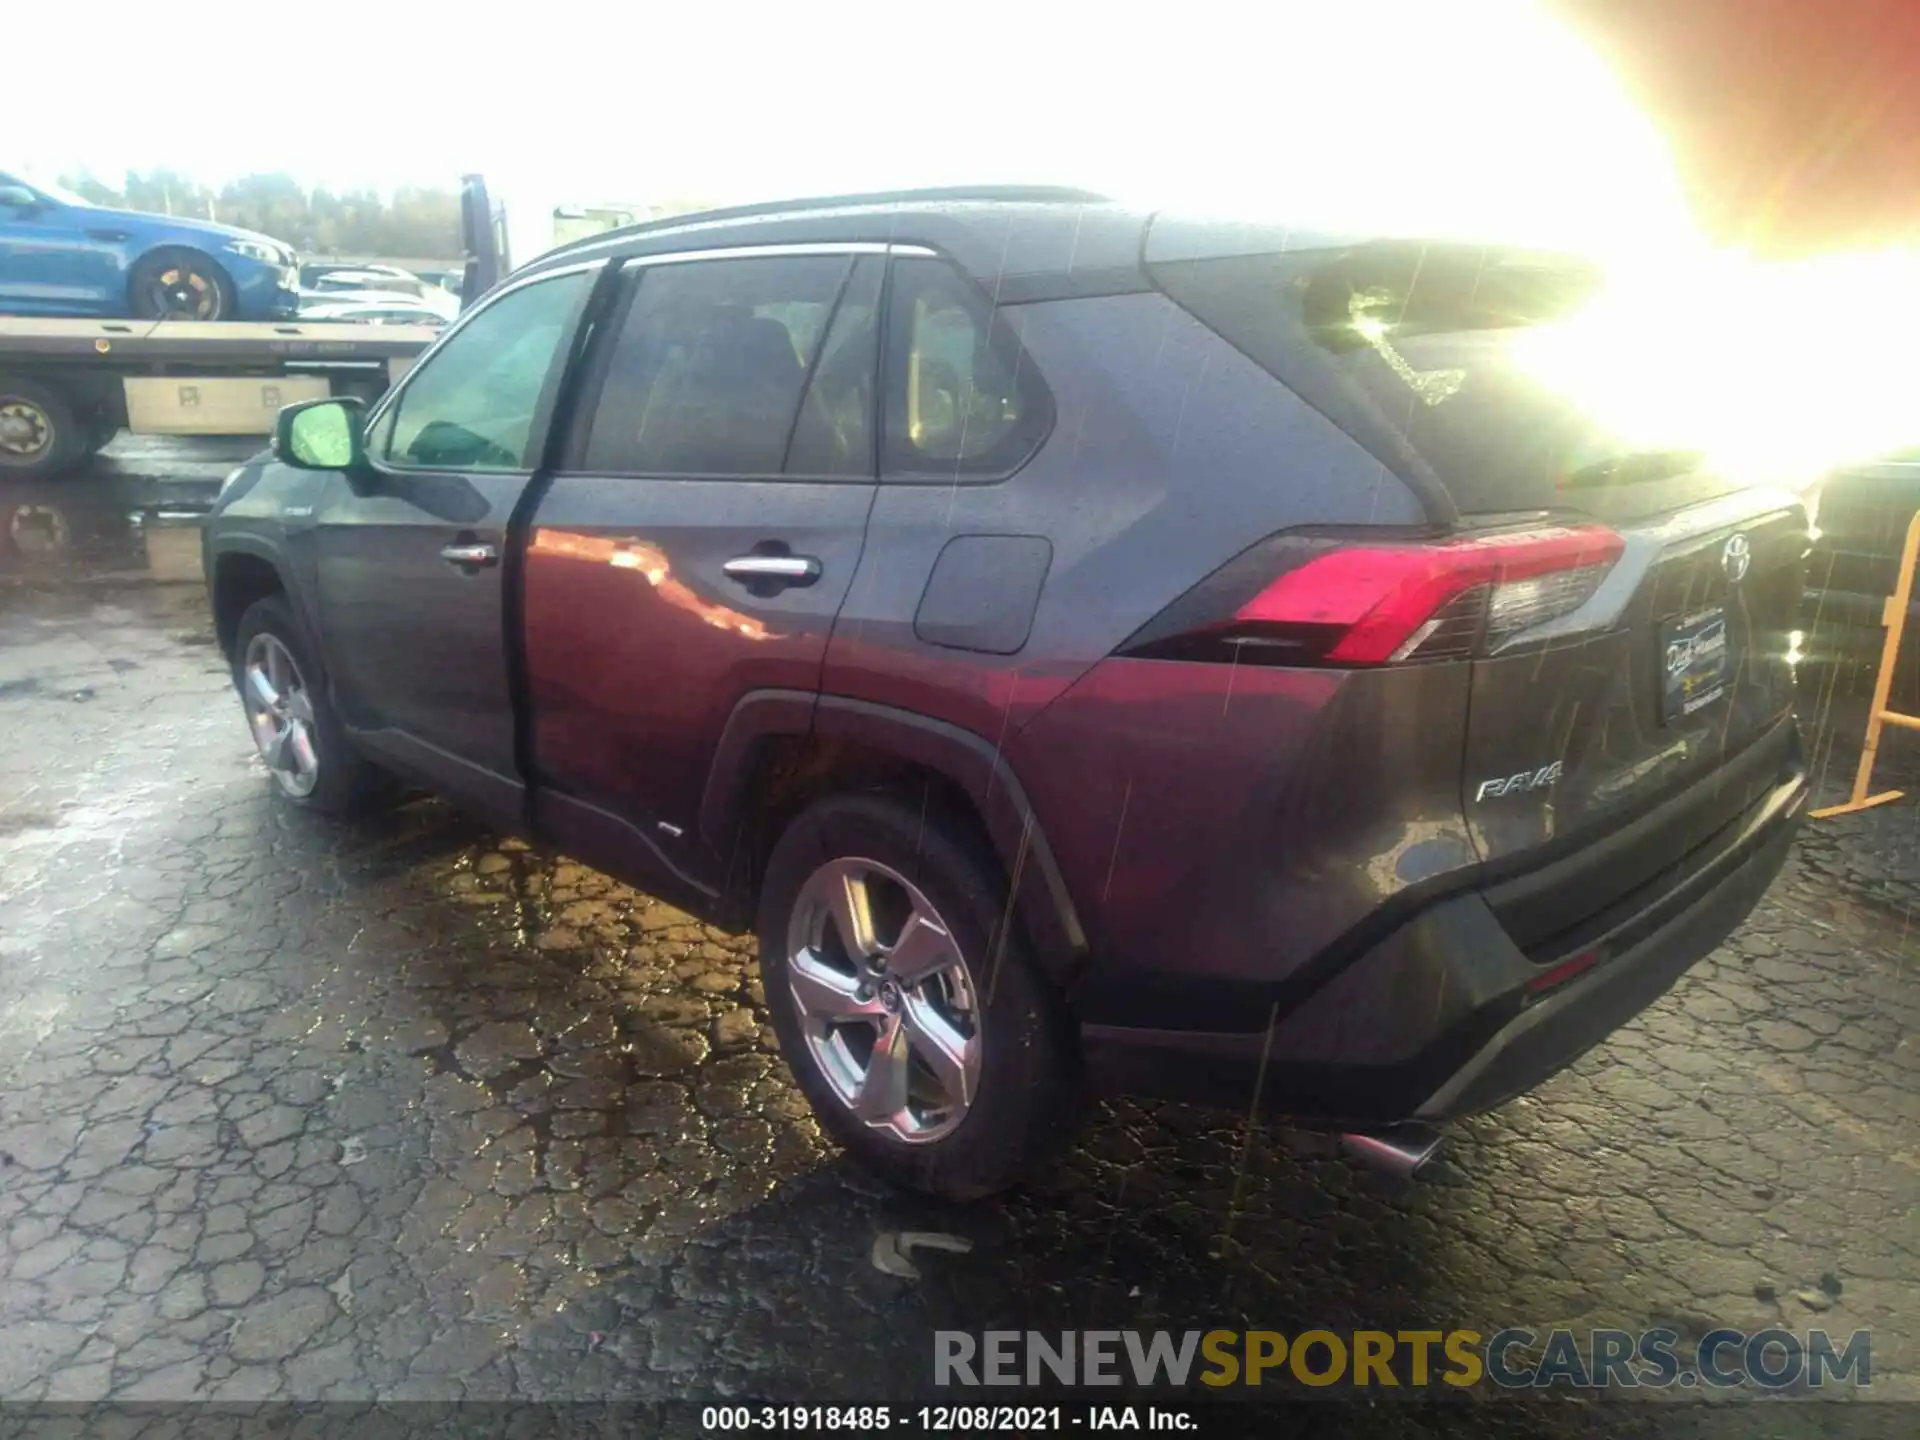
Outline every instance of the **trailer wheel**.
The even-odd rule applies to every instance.
[[[66,471],[90,452],[90,432],[71,402],[59,391],[42,383],[0,374],[0,476],[30,479],[49,478]]]

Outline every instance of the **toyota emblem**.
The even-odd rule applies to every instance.
[[[1751,563],[1751,549],[1749,539],[1744,535],[1736,534],[1726,542],[1722,552],[1722,565],[1729,582],[1736,584],[1742,581],[1748,573]]]

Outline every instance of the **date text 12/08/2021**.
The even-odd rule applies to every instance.
[[[979,1405],[902,1406],[740,1405],[703,1407],[701,1428],[710,1433],[767,1431],[859,1433],[896,1430],[929,1433],[997,1433],[1077,1430],[1147,1430],[1173,1432],[1197,1430],[1199,1424],[1189,1410],[1161,1406],[1080,1404],[1039,1406]]]

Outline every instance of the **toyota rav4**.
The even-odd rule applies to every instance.
[[[273,455],[235,472],[205,532],[212,604],[254,739],[287,799],[329,813],[370,802],[396,773],[726,927],[757,930],[767,1007],[794,1075],[827,1131],[875,1167],[939,1195],[994,1192],[1058,1143],[1077,1094],[1116,1087],[1287,1114],[1412,1165],[1436,1122],[1498,1104],[1548,1077],[1644,1008],[1740,923],[1781,867],[1805,797],[1788,656],[1808,529],[1799,501],[1666,460],[1644,464],[1528,369],[1521,337],[1578,307],[1601,280],[1586,262],[1521,250],[1303,232],[1138,210],[1077,191],[1004,190],[870,196],[723,211],[594,236],[539,259],[474,306],[371,411],[324,399],[283,413]]]

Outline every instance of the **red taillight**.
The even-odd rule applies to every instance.
[[[1449,602],[1482,585],[1494,588],[1613,564],[1624,546],[1619,534],[1598,526],[1541,530],[1420,545],[1351,548],[1331,551],[1280,577],[1237,611],[1236,619],[1287,624],[1341,625],[1345,631],[1325,657],[1335,663],[1374,664],[1406,658]],[[1488,596],[1488,610],[1498,608],[1498,593]],[[1528,624],[1551,617],[1530,613]],[[1555,605],[1554,614],[1574,607]]]
[[[1416,659],[1461,658],[1577,608],[1590,598],[1625,547],[1621,535],[1602,525],[1578,525],[1492,533],[1434,542],[1334,546],[1326,544],[1273,579],[1249,574],[1249,567],[1278,558],[1253,551],[1180,603],[1132,648],[1132,653],[1184,658],[1229,658],[1287,664],[1377,665]],[[1235,589],[1242,598],[1228,610],[1226,600]]]

